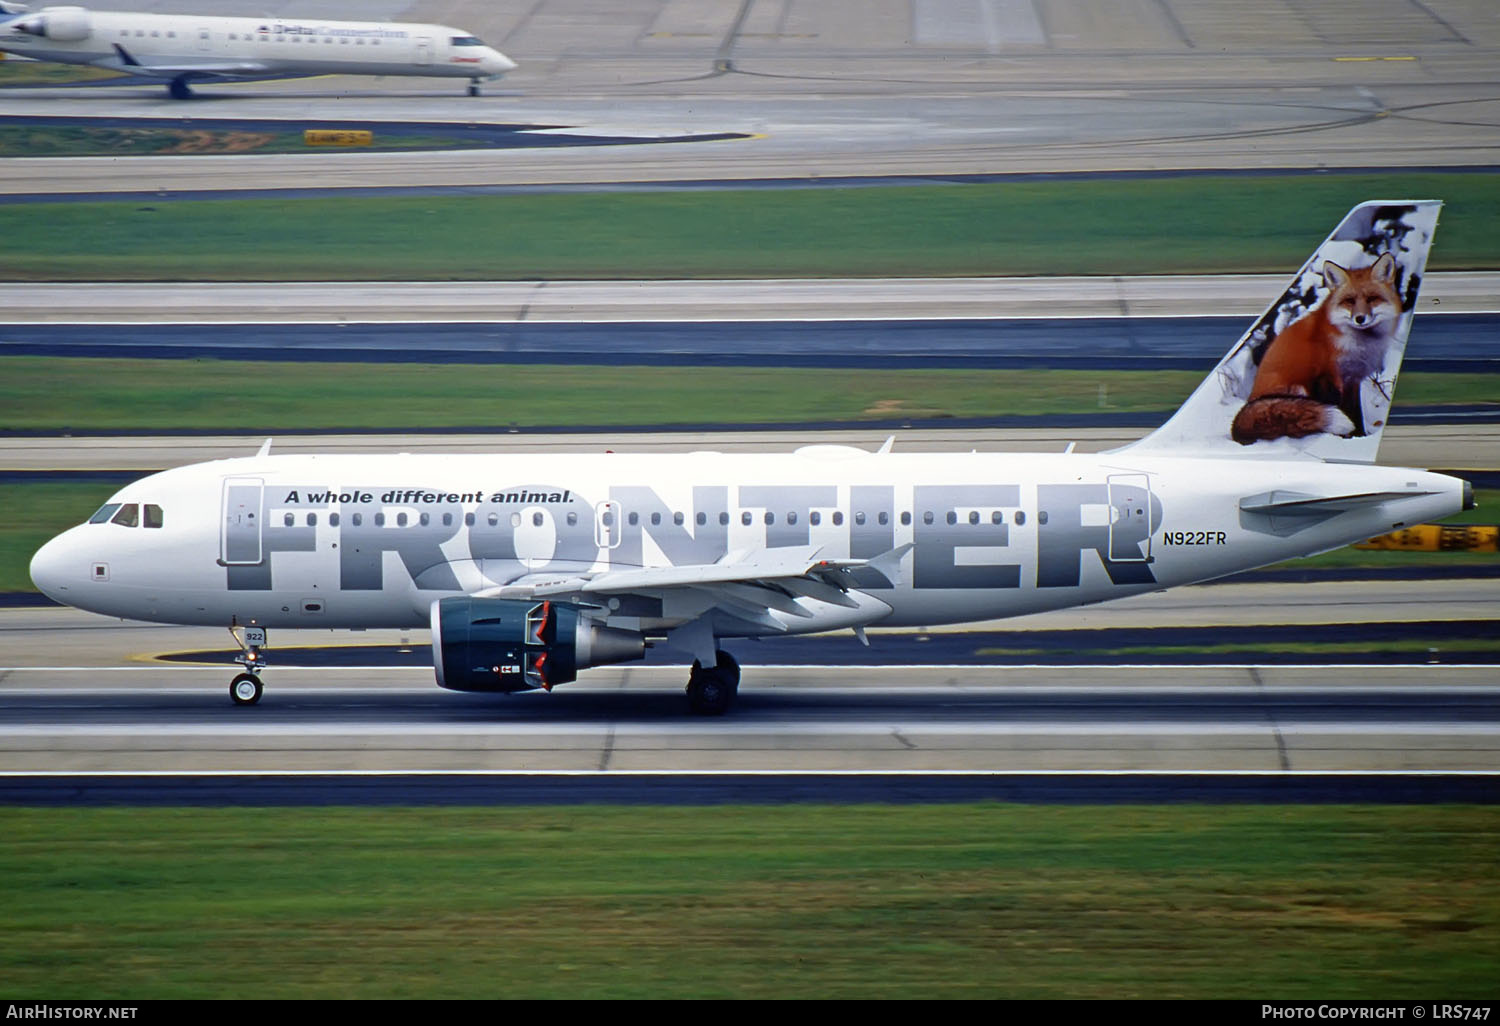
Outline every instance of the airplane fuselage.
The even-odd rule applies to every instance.
[[[755,553],[807,549],[819,559],[870,559],[908,545],[893,581],[868,575],[851,589],[854,606],[794,597],[795,610],[770,608],[718,636],[802,633],[854,626],[908,626],[984,620],[1100,601],[1202,580],[1334,547],[1463,509],[1465,482],[1424,471],[1303,461],[1197,459],[1068,454],[904,454],[815,446],[792,455],[263,456],[196,465],[150,476],[119,491],[109,505],[142,511],[72,528],[38,552],[31,572],[39,587],[60,602],[104,614],[184,624],[290,627],[415,627],[427,622],[432,602],[450,595],[543,595],[550,584],[634,568],[715,565]],[[660,635],[726,601],[692,589],[643,589],[599,605],[595,615],[610,627]],[[1343,509],[1298,506],[1298,496],[1381,495]]]

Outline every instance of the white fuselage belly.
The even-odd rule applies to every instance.
[[[90,11],[88,37],[75,41],[56,40],[11,29],[0,36],[0,50],[51,62],[95,65],[123,70],[117,44],[143,66],[188,67],[235,60],[253,63],[263,70],[240,73],[217,70],[203,77],[248,78],[351,73],[356,74],[464,78],[487,77],[508,71],[514,64],[486,46],[451,46],[451,39],[465,37],[461,30],[439,25],[423,24],[209,17]]]
[[[787,455],[265,456],[182,468],[135,482],[111,501],[160,504],[166,519],[158,530],[89,523],[59,536],[50,565],[65,571],[66,589],[53,597],[96,612],[182,624],[258,623],[270,627],[417,627],[437,599],[628,567],[705,565],[765,549],[815,545],[821,559],[868,559],[909,543],[896,584],[860,588],[869,601],[856,611],[820,609],[813,616],[774,616],[789,634],[856,625],[907,626],[983,620],[1088,603],[1198,581],[1342,545],[1400,526],[1446,516],[1463,507],[1461,480],[1405,469],[1279,461],[1071,455],[875,454],[836,449]],[[1271,517],[1243,512],[1255,495],[1317,495],[1400,492],[1401,497],[1316,516]],[[650,633],[667,630],[696,614],[672,594],[662,604],[636,603],[607,611],[609,625]]]

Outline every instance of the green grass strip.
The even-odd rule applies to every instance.
[[[1383,172],[1310,176],[1189,177],[1160,180],[1103,179],[936,186],[421,197],[397,196],[166,202],[69,202],[0,206],[0,276],[13,280],[558,279],[1199,273],[1294,270],[1350,207],[1372,197],[1440,198],[1448,202],[1431,265],[1436,268],[1500,267],[1500,175]]]
[[[0,157],[18,157],[168,155],[179,156],[253,153],[264,154],[309,152],[302,131],[266,131],[207,129],[187,127],[148,127],[109,125],[92,125],[85,127],[61,127],[49,125],[9,124],[0,119]],[[460,136],[377,134],[374,144],[357,148],[364,151],[477,148],[483,144]]]
[[[118,79],[126,77],[121,73],[85,65],[66,65],[8,57],[0,60],[0,87],[24,85],[36,86],[55,85],[67,85],[109,79]]]
[[[327,363],[38,357],[0,357],[0,430],[276,430],[422,429],[457,427],[702,424],[892,421],[976,417],[1150,411],[1169,411],[1181,404],[1208,371],[894,370],[827,368],[689,367]],[[1409,373],[1401,378],[1398,402],[1415,404],[1493,402],[1495,383],[1489,375]],[[225,387],[235,381],[254,381],[253,390]]]
[[[1489,995],[1500,958],[1500,876],[1493,869],[1500,808],[1376,806],[1055,807],[975,804],[930,806],[568,807],[413,809],[7,809],[0,858],[0,975],[10,993],[31,999],[106,996],[113,998],[905,998],[966,997],[1381,999]]]

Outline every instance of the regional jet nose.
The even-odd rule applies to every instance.
[[[518,65],[513,61],[500,52],[491,50],[490,55],[486,57],[483,67],[487,74],[500,75],[515,69]]]
[[[86,567],[81,566],[72,535],[75,527],[45,543],[33,556],[29,570],[33,583],[46,596],[62,604],[73,604],[71,593],[77,584],[84,580]]]

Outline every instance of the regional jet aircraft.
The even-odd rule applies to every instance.
[[[106,615],[231,629],[242,650],[230,697],[246,706],[261,699],[267,628],[430,628],[437,684],[460,691],[513,692],[565,685],[584,668],[639,659],[654,644],[693,660],[686,691],[694,712],[722,714],[736,695],[741,671],[722,641],[828,631],[967,622],[1069,607],[1205,580],[1309,554],[1473,507],[1469,483],[1436,473],[1374,465],[1440,206],[1435,200],[1362,203],[1347,215],[1277,299],[1166,424],[1140,441],[1103,454],[920,454],[816,444],[787,454],[273,455],[268,452],[165,471],[122,488],[89,521],[48,542],[31,561],[32,580],[55,601]]]
[[[0,50],[44,61],[88,65],[166,83],[172,98],[190,98],[190,82],[210,80],[254,80],[333,74],[467,78],[469,95],[480,95],[480,83],[496,79],[517,66],[510,59],[463,30],[428,24],[242,18],[93,11],[77,6],[45,7],[33,12],[23,4],[0,0]]]

